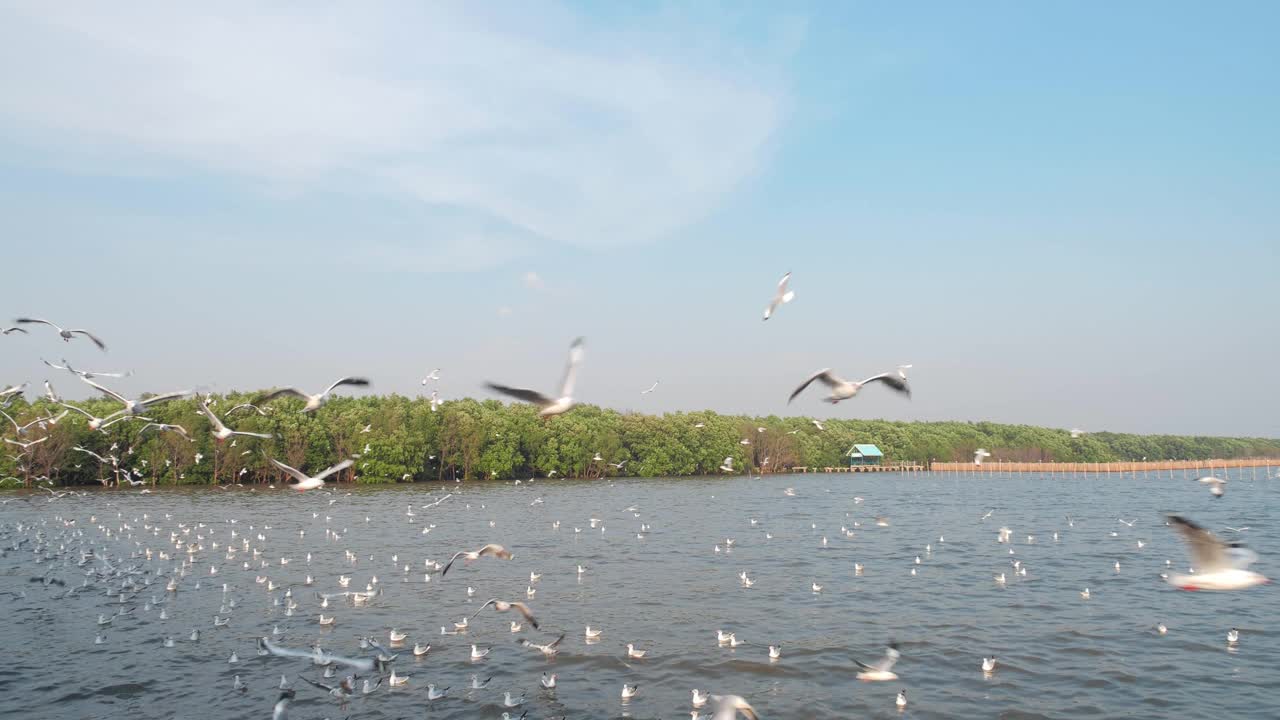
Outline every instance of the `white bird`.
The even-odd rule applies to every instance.
[[[1234,644],[1238,643],[1239,639],[1239,631],[1235,628],[1233,628],[1228,631],[1227,635],[1227,639],[1228,643]]]
[[[621,692],[621,698],[625,700],[634,697],[638,691],[638,685],[628,685],[624,683]]]
[[[1195,573],[1185,574],[1169,573],[1165,578],[1169,584],[1184,590],[1233,590],[1246,588],[1271,582],[1264,575],[1245,569],[1259,558],[1256,554],[1237,543],[1225,543],[1207,529],[1179,516],[1171,515],[1168,522],[1182,535],[1187,545],[1195,569]]]
[[[989,673],[993,672],[996,666],[996,659],[993,655],[992,657],[984,657],[982,661],[982,669],[984,673]]]
[[[273,708],[272,720],[287,720],[289,705],[296,695],[296,693],[293,689],[285,688],[280,691],[278,699]],[[282,676],[282,683],[284,682]]]
[[[430,381],[439,381],[441,368],[434,368],[425,376],[421,382],[422,385],[426,385]]]
[[[856,675],[857,679],[867,681],[880,681],[893,680],[899,678],[891,670],[901,656],[895,643],[890,643],[886,650],[885,657],[873,664],[868,664],[857,661],[855,662],[861,670]]]
[[[692,689],[692,706],[695,708],[703,707],[707,702],[709,698],[709,693],[700,692],[698,689]]]
[[[517,642],[524,647],[537,650],[541,652],[547,657],[552,657],[557,654],[559,645],[563,640],[566,635],[562,634],[553,641],[545,644],[535,643],[527,639],[522,639]]]
[[[584,635],[586,639],[594,639],[598,638],[602,635],[603,631],[598,629],[594,630],[589,626],[586,626]]]
[[[530,608],[524,602],[508,602],[494,598],[489,600],[481,606],[477,612],[470,617],[477,617],[486,607],[493,606],[496,611],[501,612],[509,611],[514,609],[522,615],[534,629],[538,629],[539,625]]]
[[[1163,635],[1167,634],[1168,630],[1167,626],[1163,623],[1158,623],[1156,627],[1157,634]]]
[[[733,463],[733,459],[731,456],[723,459],[722,464],[719,469],[725,472],[734,472]]]
[[[77,334],[83,335],[88,338],[103,351],[107,349],[103,341],[94,335],[89,331],[84,329],[65,329],[48,320],[33,318],[24,318],[17,318],[15,322],[21,324],[46,324],[56,329],[64,342],[68,342]]]
[[[191,391],[180,391],[153,395],[145,399],[134,400],[129,399],[90,380],[82,380],[108,397],[121,403],[125,407],[108,418],[121,414],[130,415],[140,415],[149,407],[186,396]]]
[[[1091,595],[1090,589],[1086,587],[1080,594],[1082,599],[1086,600],[1090,599]]]
[[[552,398],[533,390],[517,388],[491,383],[485,383],[490,390],[536,405],[540,408],[538,415],[543,418],[550,417],[564,413],[571,409],[575,404],[573,393],[576,375],[584,355],[582,338],[576,338],[571,345],[567,364],[561,383],[558,397]]]
[[[717,705],[711,720],[734,720],[739,713],[750,720],[760,720],[754,709],[746,700],[739,696],[733,695],[711,695],[710,699]]]
[[[640,394],[643,395],[651,393],[658,387],[659,381],[655,380],[655,381],[648,389],[642,390]]]
[[[984,449],[980,448],[974,451],[974,465],[978,466],[982,465],[983,459],[992,455]]]
[[[412,653],[416,657],[422,657],[428,654],[431,648],[429,644],[424,646],[420,643],[415,643]]]
[[[501,545],[489,543],[475,551],[461,551],[455,554],[451,559],[444,567],[440,573],[442,577],[447,574],[452,565],[460,558],[463,558],[466,564],[485,556],[492,556],[500,559],[509,560],[514,556]]]
[[[627,657],[634,659],[642,659],[647,655],[647,651],[640,650],[636,649],[632,643],[627,643]]]
[[[211,432],[218,443],[220,443],[234,436],[240,436],[253,437],[265,439],[270,439],[275,436],[267,433],[257,433],[232,430],[224,425],[210,409],[203,398],[198,398],[199,411],[207,417],[211,426]]]
[[[470,658],[474,660],[484,658],[492,649],[486,649],[482,650],[477,646],[473,644],[471,648]]]
[[[794,292],[789,290],[788,286],[791,273],[787,272],[780,280],[778,284],[774,295],[769,304],[764,311],[763,316],[763,320],[767,321],[774,313],[779,305],[791,302],[795,296]]]
[[[308,476],[304,473],[272,458],[268,459],[279,469],[294,477],[298,481],[293,487],[299,491],[303,491],[320,487],[324,485],[324,479],[328,476],[350,467],[353,463],[349,458],[327,469],[314,477]]]
[[[541,686],[547,689],[554,689],[557,684],[557,674],[550,674],[543,672],[540,680]]]
[[[1216,498],[1222,498],[1225,493],[1225,487],[1227,480],[1211,476],[1206,476],[1198,479],[1199,483],[1209,486],[1209,493]]]
[[[427,698],[430,702],[444,697],[449,689],[449,686],[438,690],[434,684],[428,684],[428,694]]]
[[[907,700],[906,693],[905,689],[899,692],[896,698],[895,702],[897,707],[902,708],[907,705]]]
[[[814,373],[792,392],[788,400],[788,404],[814,381],[819,381],[831,388],[831,394],[823,400],[834,404],[854,397],[864,385],[874,382],[881,382],[888,386],[895,391],[910,396],[911,392],[903,372],[887,372],[872,376],[861,381],[848,381],[838,376],[829,368],[825,368]]]
[[[503,703],[505,707],[510,708],[518,707],[524,703],[524,697],[516,698],[513,697],[510,691],[504,692],[504,699]]]
[[[772,660],[776,660],[781,658],[781,646],[770,645],[768,648],[768,657]]]
[[[275,390],[259,398],[254,402],[261,404],[282,396],[291,395],[302,399],[306,402],[302,412],[312,412],[318,409],[328,401],[330,394],[335,388],[345,385],[364,387],[371,383],[368,379],[357,377],[344,377],[334,382],[319,394],[311,395],[291,387]]]
[[[393,687],[406,685],[411,676],[401,676],[397,675],[394,669],[393,669],[388,679],[389,686]]]

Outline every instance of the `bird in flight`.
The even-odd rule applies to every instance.
[[[780,280],[774,295],[769,304],[764,311],[763,316],[763,320],[767,321],[775,312],[779,305],[788,303],[794,299],[795,293],[789,290],[788,286],[791,273],[787,272]]]
[[[310,395],[292,387],[275,390],[258,399],[255,403],[263,403],[282,396],[291,395],[302,399],[306,402],[303,412],[312,412],[318,409],[328,401],[330,394],[335,388],[345,385],[364,387],[369,385],[370,381],[364,378],[354,377],[345,377],[336,381],[319,394]]]
[[[545,418],[565,413],[576,404],[572,396],[577,370],[583,359],[583,338],[576,338],[571,345],[568,360],[559,391],[559,397],[553,398],[533,390],[517,388],[486,382],[486,386],[491,390],[540,407],[539,416]]]
[[[1181,516],[1172,515],[1168,518],[1171,525],[1180,533],[1187,545],[1196,572],[1188,574],[1169,574],[1164,578],[1169,584],[1184,590],[1231,590],[1242,589],[1271,582],[1264,575],[1245,569],[1259,558],[1257,554],[1238,543],[1226,543],[1208,530]]]
[[[65,342],[69,342],[76,334],[83,335],[88,338],[103,351],[107,349],[104,342],[89,331],[85,329],[65,329],[50,321],[37,318],[17,318],[15,322],[21,324],[45,324],[54,328]]]
[[[655,380],[655,381],[648,389],[642,390],[640,394],[643,395],[651,393],[655,391],[659,384],[659,381]]]
[[[508,560],[512,558],[513,554],[508,551],[501,545],[490,543],[475,551],[461,551],[455,554],[451,559],[444,567],[441,572],[442,577],[446,574],[451,567],[459,558],[463,558],[465,562],[471,562],[485,556],[492,556],[501,559]]]
[[[861,381],[848,381],[838,376],[829,368],[817,371],[796,388],[788,399],[789,403],[815,381],[819,381],[831,388],[831,394],[823,400],[833,404],[854,397],[864,385],[874,382],[881,382],[892,389],[909,397],[911,393],[904,370],[910,366],[901,366],[897,371],[877,374]]]
[[[324,479],[330,475],[350,467],[354,462],[350,459],[345,460],[327,469],[314,477],[308,475],[292,467],[273,459],[269,458],[276,467],[298,480],[294,486],[299,492],[324,486]]]

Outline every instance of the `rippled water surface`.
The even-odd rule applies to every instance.
[[[1134,476],[1086,478],[827,475],[507,484],[416,485],[391,488],[335,488],[332,495],[266,489],[102,491],[50,501],[48,494],[9,494],[0,510],[0,592],[7,622],[0,631],[9,667],[0,677],[0,717],[268,718],[283,674],[297,691],[292,718],[501,718],[503,691],[525,695],[529,718],[688,718],[691,688],[744,695],[765,718],[1185,717],[1268,718],[1280,717],[1280,634],[1271,629],[1280,607],[1274,584],[1232,594],[1175,591],[1158,579],[1167,559],[1183,570],[1188,557],[1161,513],[1176,511],[1254,548],[1263,558],[1255,568],[1274,577],[1280,542],[1274,516],[1278,481],[1238,470],[1220,502],[1191,480]],[[392,627],[409,634],[394,668],[409,683],[340,704],[297,678],[322,672],[305,659],[256,656],[254,637],[284,629],[283,645],[364,657],[356,636],[386,639]],[[542,575],[529,602],[543,630],[510,633],[511,615],[484,611],[465,634],[442,636],[440,628],[471,614],[488,598],[525,599],[531,571]],[[424,564],[488,542],[501,542],[516,553],[511,561],[486,558],[424,582]],[[106,561],[153,583],[120,603],[102,579],[69,594]],[[877,660],[891,639],[901,646],[898,682],[859,683],[854,660]],[[341,573],[360,591],[374,580],[381,593],[365,607],[335,599],[324,612],[337,622],[321,628],[317,592],[338,593]],[[564,632],[560,654],[552,660],[515,644],[518,637],[549,640]],[[193,558],[175,593],[164,586],[185,557]],[[747,642],[734,649],[717,646],[717,628]],[[236,602],[226,627],[212,625],[227,598]],[[451,687],[445,699],[428,703],[426,684]],[[623,683],[639,684],[639,694],[626,705],[619,698]],[[560,676],[554,694],[538,685],[544,671]],[[282,593],[290,585],[299,608],[287,616]],[[493,649],[481,662],[469,660],[471,643]],[[644,660],[626,660],[627,642],[649,652]],[[995,654],[998,670],[984,677],[980,659]],[[585,625],[605,630],[599,643],[584,641]],[[472,675],[493,679],[484,690],[467,690]],[[412,657],[413,642],[432,644],[426,659]],[[1012,545],[995,542],[1000,526],[1012,529]],[[43,575],[65,581],[66,587],[29,582]],[[781,661],[768,660],[768,644],[782,644]],[[127,610],[100,631],[96,618]],[[910,701],[901,713],[893,703],[902,688]],[[203,549],[175,548],[171,533]],[[93,548],[98,556],[78,568],[82,551]],[[1238,646],[1225,641],[1231,627],[1241,630]],[[1028,575],[1015,576],[1011,561],[1024,562]],[[232,691],[237,673],[249,689]],[[1223,526],[1251,528],[1237,536]]]

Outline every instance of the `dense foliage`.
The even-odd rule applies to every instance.
[[[893,422],[878,420],[825,420],[823,431],[807,418],[727,416],[709,412],[675,413],[660,416],[623,413],[586,405],[551,420],[540,420],[531,406],[469,399],[445,402],[434,412],[427,398],[387,397],[336,398],[315,413],[303,414],[299,400],[277,400],[264,407],[266,417],[245,409],[223,419],[231,428],[274,434],[273,440],[240,437],[220,444],[209,435],[209,424],[190,397],[156,406],[146,415],[156,421],[181,425],[191,433],[191,442],[176,433],[149,431],[138,437],[145,421],[125,420],[96,433],[87,427],[85,417],[74,412],[43,428],[34,425],[20,441],[49,437],[19,457],[19,447],[7,443],[0,473],[12,485],[49,477],[56,484],[119,483],[122,472],[72,448],[79,446],[117,462],[137,479],[156,484],[196,484],[280,481],[285,477],[268,462],[269,456],[313,474],[349,456],[356,461],[339,479],[373,483],[480,478],[641,476],[652,477],[719,473],[724,457],[733,457],[735,471],[770,472],[797,466],[831,466],[847,463],[845,453],[854,442],[880,445],[888,461],[968,460],[979,446],[1006,460],[1106,461],[1280,456],[1280,440],[1092,433],[1073,439],[1066,430],[982,422]],[[8,411],[20,424],[65,410],[43,398],[33,404],[16,401]],[[220,414],[254,396],[235,394],[211,398],[213,412]],[[100,417],[119,408],[107,400],[92,400],[76,405]],[[11,424],[3,436],[15,437]]]

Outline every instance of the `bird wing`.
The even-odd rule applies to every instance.
[[[33,318],[16,318],[15,323],[36,323],[45,324],[55,328],[61,333],[62,328],[54,323],[45,319]]]
[[[460,551],[454,555],[451,559],[444,567],[441,572],[442,577],[447,574],[447,573],[450,568],[458,558],[467,555],[466,551]]]
[[[825,368],[814,373],[792,392],[788,400],[788,404],[814,381],[820,381],[830,387],[834,387],[837,384],[843,381],[832,373],[831,368]]]
[[[349,467],[353,464],[353,460],[348,459],[330,467],[318,475],[313,479],[321,480],[330,475],[345,469]]]
[[[369,379],[357,377],[345,377],[336,381],[327,388],[322,394],[322,396],[327,395],[337,387],[344,385],[360,386],[362,387],[370,385]]]
[[[156,395],[139,401],[139,404],[146,407],[184,397],[190,393],[190,391],[175,391]]]
[[[552,404],[555,401],[536,391],[527,389],[516,388],[500,385],[493,383],[486,383],[486,387],[493,391],[527,402],[540,406],[544,406]]]
[[[309,480],[310,478],[300,471],[292,467],[278,461],[273,458],[268,458],[276,467],[292,476],[301,482]]]
[[[259,414],[266,417],[266,413],[251,403],[243,403],[228,410],[226,414],[229,415],[241,409],[248,408],[252,409]]]
[[[497,603],[499,601],[495,598],[487,601],[478,609],[476,613],[471,616],[472,620],[476,617],[486,608]]]
[[[874,382],[881,382],[887,385],[892,389],[909,397],[911,393],[909,385],[906,380],[896,373],[882,373],[863,380],[860,384],[865,385]]]
[[[883,672],[889,672],[896,663],[901,654],[895,649],[891,647],[886,650],[886,656],[869,668]]]
[[[577,370],[583,359],[584,355],[583,345],[585,341],[580,337],[575,339],[571,345],[564,375],[560,387],[560,397],[567,397],[571,396],[574,388]]]
[[[490,555],[504,559],[508,559],[511,555],[503,546],[491,543],[487,544],[477,551],[480,557]]]
[[[77,412],[91,419],[95,419],[94,416],[79,407],[60,402],[59,404],[69,409]]]
[[[312,685],[318,688],[323,689],[329,692],[333,692],[335,689],[334,687],[312,680],[304,676],[299,675],[299,678]]]
[[[1169,519],[1170,523],[1182,536],[1188,547],[1193,563],[1198,571],[1205,572],[1233,567],[1231,559],[1228,555],[1228,545],[1218,538],[1210,531],[1181,516],[1171,515]]]
[[[274,435],[267,433],[259,433],[244,431],[232,431],[232,435],[254,437],[264,439],[272,439]]]
[[[96,383],[91,380],[81,377],[82,381],[88,384],[101,392],[107,396],[120,402],[128,407],[130,404],[129,400],[117,393],[108,389],[105,387]]]
[[[279,397],[290,395],[303,399],[309,399],[309,396],[295,388],[290,387],[288,388],[283,388],[272,391],[256,399],[255,403],[264,403]]]
[[[107,459],[96,453],[79,446],[76,446],[71,449],[78,451],[88,454],[96,458],[101,462],[108,462]]]
[[[52,363],[42,358],[42,362],[53,369],[60,370],[68,370],[71,369],[67,366],[59,366]]]
[[[73,334],[81,334],[89,338],[93,343],[99,347],[99,349],[104,351],[107,349],[103,341],[89,331],[84,329],[71,329],[66,332]]]
[[[511,603],[511,607],[517,610],[530,624],[535,629],[539,629],[539,624],[529,607],[524,603],[519,601]]]
[[[214,428],[215,432],[219,432],[225,428],[224,424],[218,419],[210,409],[204,399],[197,396],[198,398],[199,411],[207,417]]]
[[[20,428],[14,419],[2,410],[0,410],[0,415],[2,415],[9,420],[9,422],[13,424],[15,430],[20,430]]]

